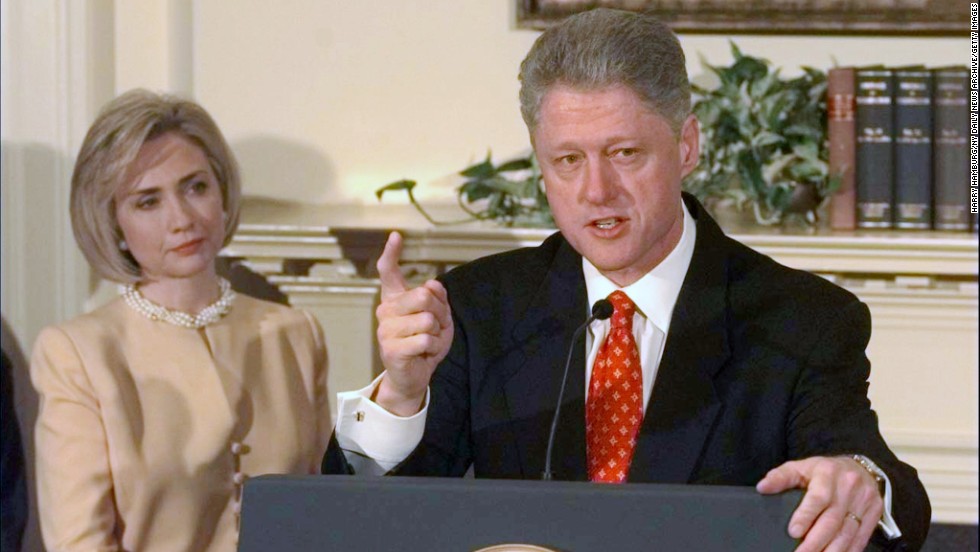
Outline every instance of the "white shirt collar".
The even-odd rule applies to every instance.
[[[605,298],[615,290],[622,289],[636,304],[638,312],[659,328],[666,335],[669,329],[672,313],[693,255],[696,238],[696,225],[682,199],[683,223],[682,234],[676,246],[657,266],[631,285],[621,288],[600,273],[598,269],[583,256],[583,270],[587,291],[589,309],[598,300]]]

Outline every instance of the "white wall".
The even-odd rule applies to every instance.
[[[242,157],[248,193],[316,202],[373,202],[372,190],[395,179],[412,178],[423,182],[419,196],[451,200],[452,174],[492,149],[496,155],[511,156],[529,148],[517,101],[519,64],[538,32],[515,29],[514,0],[444,0],[385,2],[214,0],[195,5],[194,86],[196,97],[213,111]],[[835,64],[947,64],[968,61],[969,44],[966,38],[924,39],[809,37],[742,37],[734,38],[745,53],[766,57],[793,74],[801,64],[824,68]],[[704,81],[701,55],[717,65],[730,62],[728,36],[683,35],[691,76]]]
[[[198,98],[213,110],[242,156],[248,192],[316,202],[372,201],[371,190],[390,181],[406,177],[429,181],[448,175],[485,154],[488,147],[505,154],[522,150],[527,141],[517,110],[517,67],[537,33],[513,30],[513,11],[508,2],[479,0],[410,2],[324,2],[302,0],[272,5],[261,1],[200,2],[195,17],[195,87]]]

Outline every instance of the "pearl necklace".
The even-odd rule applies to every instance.
[[[229,312],[236,295],[228,281],[223,278],[219,278],[219,285],[221,294],[218,300],[204,308],[195,316],[179,311],[168,309],[149,300],[137,289],[135,284],[126,285],[123,294],[126,303],[137,312],[153,321],[163,321],[181,327],[191,329],[199,329],[218,321]]]

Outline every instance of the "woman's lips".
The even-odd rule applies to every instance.
[[[198,249],[200,245],[205,241],[202,237],[197,239],[188,241],[172,249],[172,251],[180,255],[189,255],[195,253]]]

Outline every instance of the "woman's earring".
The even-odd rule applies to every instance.
[[[128,251],[128,245],[125,240],[120,240],[118,243],[118,248],[122,251]]]

